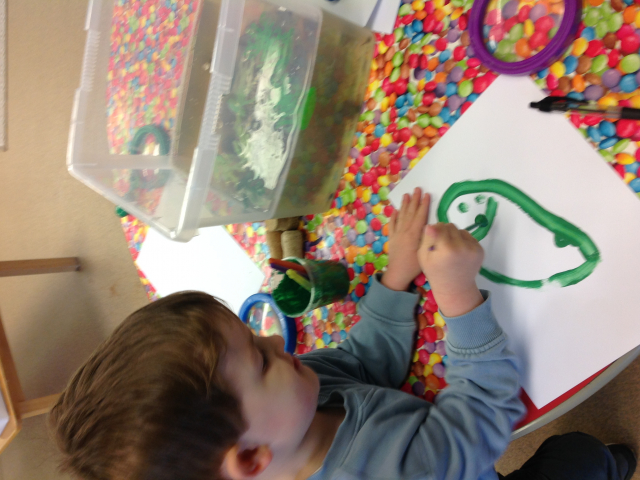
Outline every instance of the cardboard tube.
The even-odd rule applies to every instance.
[[[266,229],[269,231],[280,231],[297,230],[299,226],[300,217],[285,217],[287,218],[273,219],[267,220],[265,223]]]
[[[283,257],[282,236],[282,232],[278,231],[267,231],[266,235],[266,239],[270,254],[271,258],[282,259]]]
[[[300,258],[304,258],[304,240],[302,231],[298,230],[291,230],[282,232],[282,251],[284,258],[291,257]]]

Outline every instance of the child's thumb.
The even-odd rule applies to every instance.
[[[421,248],[428,250],[434,250],[439,234],[439,230],[438,225],[427,225],[424,230],[422,241],[422,244]]]

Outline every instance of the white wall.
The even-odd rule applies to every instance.
[[[0,311],[26,396],[32,398],[60,392],[75,370],[124,317],[146,303],[147,299],[130,257],[114,206],[70,176],[65,167],[66,147],[74,90],[78,86],[85,39],[84,24],[87,7],[87,0],[9,0],[8,5],[8,150],[0,153],[0,260],[80,256],[83,268],[82,272],[22,277],[0,278]],[[67,478],[56,473],[55,451],[47,435],[44,416],[25,420],[22,431],[0,458],[0,480],[35,480]]]

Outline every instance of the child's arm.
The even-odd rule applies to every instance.
[[[418,461],[427,463],[436,474],[434,478],[476,478],[490,468],[506,448],[513,425],[524,414],[524,408],[518,397],[519,387],[518,360],[507,347],[507,339],[492,313],[489,293],[482,294],[476,286],[475,279],[483,261],[484,253],[479,243],[466,230],[459,230],[450,223],[426,227],[418,257],[422,268],[426,275],[441,313],[445,316],[448,329],[446,340],[448,360],[446,379],[449,385],[436,398],[435,406],[430,411],[412,444],[413,456],[425,456]]]
[[[387,270],[381,278],[372,277],[368,294],[357,304],[361,321],[350,330],[348,339],[340,344],[337,349],[316,351],[304,356],[305,361],[318,372],[327,372],[327,367],[332,370],[331,375],[335,377],[343,376],[365,383],[388,387],[398,388],[406,378],[410,364],[416,329],[415,308],[419,298],[417,294],[407,292],[412,281],[421,271],[417,255],[421,237],[426,223],[429,206],[429,197],[417,189],[412,196],[405,195],[401,209],[391,217],[389,225],[389,261]]]
[[[392,389],[379,389],[362,393],[355,391],[349,399],[358,421],[345,426],[336,446],[337,451],[346,451],[335,464],[326,465],[329,472],[357,473],[357,478],[416,478],[484,480],[497,478],[492,466],[507,446],[513,425],[524,414],[524,408],[518,397],[519,389],[518,363],[514,354],[508,350],[506,337],[492,314],[490,296],[477,290],[475,279],[483,258],[482,248],[468,232],[458,230],[452,225],[439,224],[427,227],[418,255],[419,260],[442,312],[446,316],[448,331],[446,338],[448,360],[446,378],[449,385],[437,396],[434,404]]]

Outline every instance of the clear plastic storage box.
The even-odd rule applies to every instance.
[[[188,241],[202,227],[316,213],[328,210],[338,185],[349,151],[365,93],[374,41],[372,33],[328,14],[300,0],[94,0],[90,3],[86,26],[87,36],[80,88],[76,91],[66,163],[72,175],[133,215],[175,240]]]

